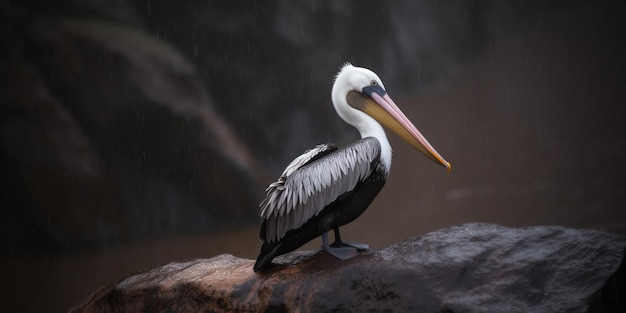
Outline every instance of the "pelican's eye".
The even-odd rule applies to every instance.
[[[377,84],[376,80],[372,80],[371,83],[372,86],[377,85]]]

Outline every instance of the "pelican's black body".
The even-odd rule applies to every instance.
[[[387,176],[387,170],[382,166],[379,155],[371,164],[372,171],[371,175],[360,181],[352,191],[345,193],[333,202],[324,208],[319,214],[308,221],[299,228],[288,231],[283,238],[275,242],[265,241],[262,246],[261,251],[253,268],[255,272],[263,271],[269,268],[273,259],[277,256],[293,251],[312,240],[333,229],[347,224],[351,222],[361,215],[367,208],[385,184]],[[261,230],[262,234],[265,230],[265,222],[262,223]]]

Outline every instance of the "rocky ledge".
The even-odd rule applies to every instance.
[[[465,224],[430,233],[424,236],[409,239],[381,250],[369,251],[347,261],[336,260],[323,252],[315,251],[295,252],[276,259],[275,264],[267,273],[259,274],[252,272],[253,261],[226,255],[180,263],[173,263],[133,275],[100,289],[70,310],[74,312],[166,311],[171,312],[329,312],[380,312],[626,312],[626,278],[624,262],[626,238],[597,230],[578,230],[561,227],[508,228],[489,224]]]

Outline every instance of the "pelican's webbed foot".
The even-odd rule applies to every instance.
[[[370,249],[369,245],[364,243],[348,242],[339,241],[335,241],[331,246],[332,247],[351,247],[355,248],[360,251],[365,251]]]
[[[361,251],[368,250],[369,250],[370,246],[364,243],[346,242],[342,241],[341,236],[339,230],[339,228],[334,228],[333,231],[334,229],[335,242],[330,246],[335,247],[343,247],[348,246],[353,247]]]
[[[354,247],[346,245],[336,245],[336,242],[332,245],[328,245],[328,234],[324,233],[322,236],[323,243],[322,248],[327,252],[337,258],[341,260],[346,260],[354,257],[358,255],[358,249]]]
[[[346,260],[356,256],[359,251],[364,251],[369,249],[369,245],[364,243],[342,242],[340,234],[338,228],[334,228],[335,242],[331,245],[328,244],[328,233],[324,233],[322,236],[323,242],[322,248],[329,253],[337,258],[342,260]]]

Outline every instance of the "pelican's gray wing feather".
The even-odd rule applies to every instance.
[[[260,215],[264,222],[261,232],[261,239],[272,242],[279,240],[284,236],[287,231],[298,228],[313,217],[317,215],[328,205],[337,199],[341,195],[354,189],[358,183],[371,174],[372,170],[371,166],[373,161],[380,156],[380,144],[375,138],[366,138],[355,142],[337,151],[335,146],[320,145],[304,153],[289,164],[279,179],[266,189],[266,197],[260,204]]]

